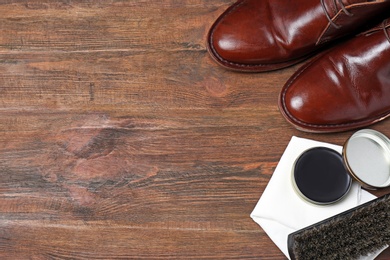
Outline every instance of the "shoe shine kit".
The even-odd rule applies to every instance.
[[[332,149],[323,147],[316,147],[306,150],[296,159],[291,172],[291,181],[295,191],[306,202],[324,206],[339,202],[348,194],[353,181],[359,182],[361,186],[367,189],[378,189],[390,186],[390,141],[388,137],[377,131],[369,129],[364,129],[356,132],[345,142],[341,154]],[[390,242],[390,194],[388,194],[310,226],[297,231],[288,236],[288,249],[291,259],[326,259],[330,256],[334,259],[354,259],[387,247]],[[346,250],[344,248],[352,245],[356,248]]]
[[[317,133],[331,133],[359,129],[364,129],[354,133],[339,151],[331,148],[331,144],[318,147],[314,145],[297,155],[287,148],[262,196],[251,215],[263,220],[257,221],[288,258],[295,259],[353,259],[375,252],[375,256],[390,244],[390,194],[377,198],[360,187],[367,189],[378,189],[390,186],[390,140],[383,134],[365,127],[390,117],[389,89],[390,61],[390,0],[295,0],[293,6],[287,0],[238,0],[219,16],[207,34],[207,48],[214,61],[225,68],[242,72],[262,72],[280,69],[296,64],[316,55],[297,70],[281,89],[278,104],[282,116],[297,129]],[[298,206],[294,218],[307,220],[314,211],[322,217],[320,222],[303,221],[297,226],[285,219],[278,222],[287,208],[291,208],[291,204]],[[289,203],[277,208],[273,202],[281,194],[291,197]],[[276,228],[276,222],[281,225],[281,229]],[[281,176],[278,169],[284,169]],[[368,259],[375,258],[371,254]]]

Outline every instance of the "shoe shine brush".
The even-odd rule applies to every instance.
[[[373,253],[389,245],[390,241],[390,194],[386,195],[361,205],[293,233],[288,236],[288,248],[290,256],[292,260],[315,259],[353,259]]]

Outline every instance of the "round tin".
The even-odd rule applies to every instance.
[[[347,169],[351,176],[359,182],[364,187],[368,189],[373,189],[382,188],[390,186],[390,140],[383,134],[377,131],[369,129],[363,129],[355,133],[348,139],[343,148],[343,158]]]
[[[295,162],[292,171],[292,178],[293,186],[298,194],[307,201],[317,204],[324,205],[334,203],[342,199],[349,191],[352,183],[352,179],[345,168],[342,155],[336,151],[332,149],[324,147],[316,147],[305,151]]]

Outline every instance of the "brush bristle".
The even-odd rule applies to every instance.
[[[390,241],[390,196],[387,195],[365,204],[309,227],[296,232],[289,236],[289,249],[291,258],[300,260],[309,259],[355,259],[361,256],[364,256],[374,252],[388,245]]]

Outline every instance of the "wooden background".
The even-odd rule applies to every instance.
[[[286,123],[277,109],[277,98],[282,85],[300,65],[270,73],[248,74],[228,71],[216,65],[205,50],[205,38],[211,24],[235,0],[129,0],[84,0],[0,0],[0,259],[120,259],[140,258],[161,259],[183,258],[224,259],[284,259],[283,255],[259,226],[250,219],[249,215],[266,186],[290,138],[294,135],[342,145],[352,132],[323,135],[299,132]],[[371,127],[390,136],[390,119]],[[388,259],[390,254],[388,250],[379,259]]]

